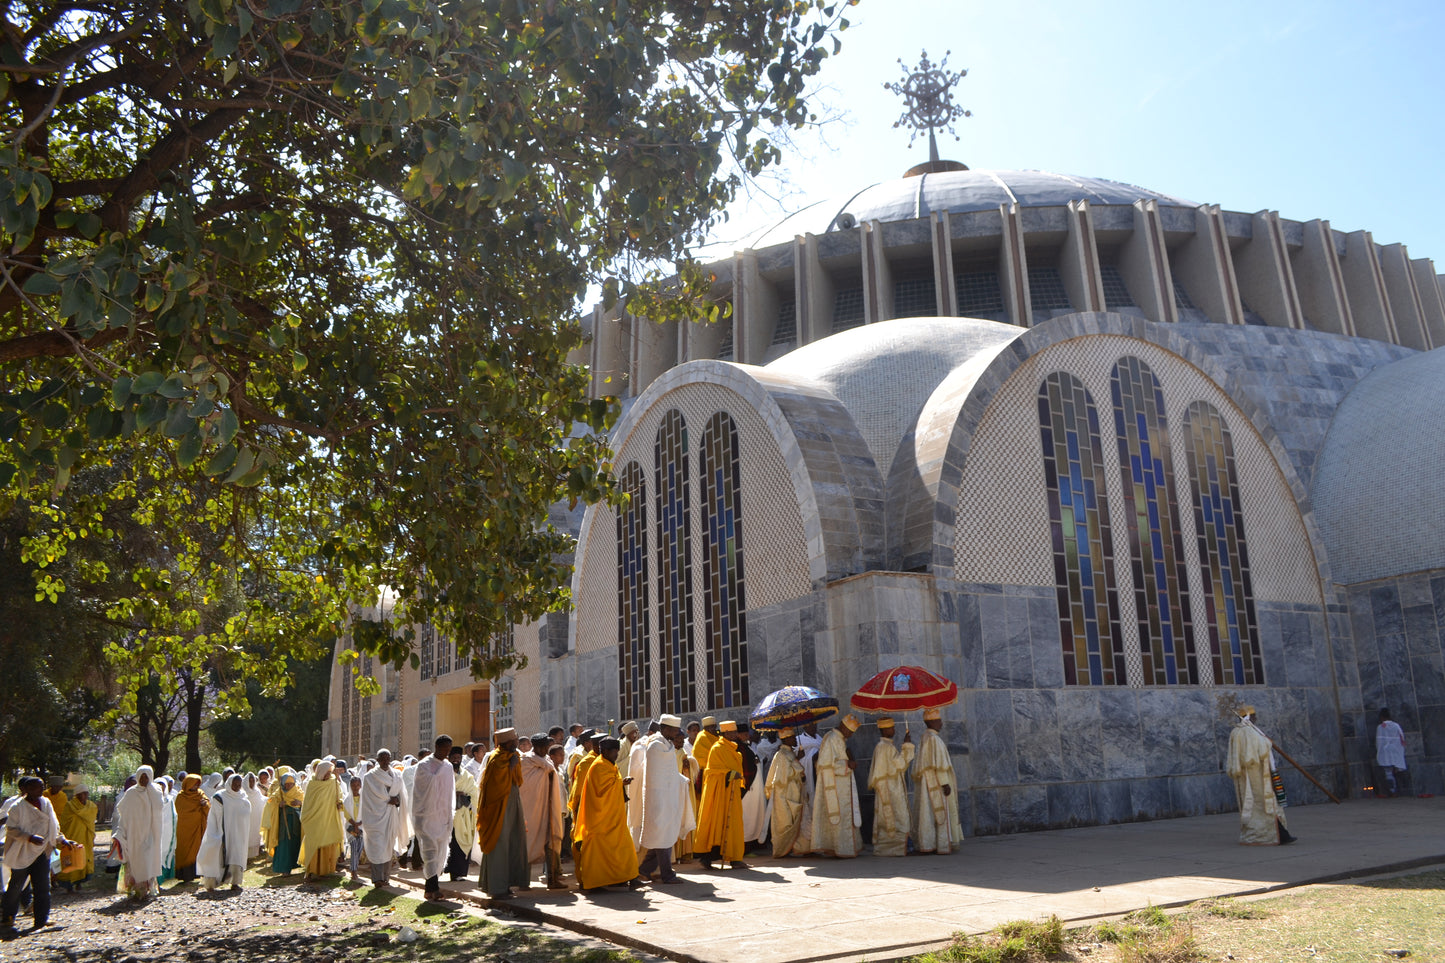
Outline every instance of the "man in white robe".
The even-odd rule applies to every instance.
[[[374,886],[387,886],[391,861],[398,852],[398,824],[402,819],[401,807],[403,790],[401,776],[392,767],[391,753],[383,748],[377,755],[377,765],[369,770],[363,778],[361,816],[364,851],[370,867],[370,877]]]
[[[30,776],[19,780],[20,795],[10,802],[4,810],[7,836],[3,862],[9,874],[0,912],[0,930],[9,931],[20,908],[22,890],[28,881],[32,894],[33,927],[38,930],[48,925],[50,905],[50,856],[58,844],[74,845],[63,836],[54,807],[45,793],[45,782],[38,777]]]
[[[938,732],[942,729],[941,710],[933,708],[924,710],[925,730],[914,762],[913,775],[915,786],[914,820],[915,844],[919,853],[948,854],[963,841],[958,812],[957,782],[950,755]]]
[[[768,803],[766,792],[767,761],[758,749],[762,744],[758,731],[752,730],[748,743],[739,747],[744,757],[744,771],[745,781],[742,803],[745,846],[750,847],[755,843],[760,844],[766,841],[769,830]],[[751,778],[747,780],[749,768],[753,769]]]
[[[907,841],[911,828],[911,821],[905,777],[909,765],[914,758],[915,748],[910,735],[906,735],[901,749],[894,744],[895,726],[892,717],[882,717],[877,722],[880,738],[874,749],[868,783],[875,795],[873,834],[873,854],[880,856],[906,856]]]
[[[561,776],[549,757],[552,747],[551,736],[539,733],[532,736],[532,751],[519,757],[524,782],[519,790],[527,840],[527,858],[529,869],[542,863],[548,889],[566,889],[561,880],[561,856],[566,802]]]
[[[679,771],[674,741],[681,729],[681,718],[665,713],[659,719],[659,730],[639,742],[633,752],[628,813],[635,847],[644,855],[640,862],[639,875],[650,877],[655,870],[662,884],[673,884],[683,881],[672,869],[671,860],[674,845],[695,828],[691,805],[692,788],[689,779]]]
[[[245,790],[243,776],[233,773],[224,788],[211,795],[206,828],[197,857],[197,872],[209,892],[229,881],[231,892],[240,892],[249,851],[251,818],[251,802]]]
[[[1297,840],[1287,829],[1281,788],[1277,797],[1273,779],[1275,766],[1272,742],[1255,726],[1255,708],[1249,704],[1239,709],[1240,721],[1231,733],[1225,769],[1234,781],[1240,813],[1240,843],[1247,845],[1284,845]]]
[[[838,728],[830,731],[824,736],[816,758],[815,789],[811,840],[813,849],[823,854],[840,858],[857,857],[861,845],[860,824],[856,782],[853,775],[857,763],[848,756],[847,741],[857,730],[860,724],[856,716],[848,714]]]
[[[617,764],[618,771],[626,786],[629,778],[631,757],[632,752],[639,742],[641,735],[640,729],[636,722],[629,721],[621,727],[621,737]]]
[[[136,775],[136,784],[126,791],[116,806],[116,826],[113,830],[113,839],[120,844],[124,870],[124,882],[131,895],[147,896],[157,892],[165,841],[165,822],[169,817],[167,803],[153,780],[153,771],[150,766],[141,766]]]
[[[424,899],[435,902],[442,900],[439,877],[446,864],[453,826],[455,807],[455,774],[449,758],[452,741],[448,735],[437,736],[434,752],[418,763],[414,779],[412,814],[414,831],[422,858],[422,874],[425,878]]]
[[[466,878],[469,872],[471,851],[476,841],[477,804],[480,785],[464,765],[465,753],[462,747],[453,746],[449,757],[454,771],[456,798],[452,826],[452,832],[446,869],[450,879],[455,882]]]

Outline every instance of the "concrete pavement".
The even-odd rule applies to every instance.
[[[1150,905],[1170,906],[1208,897],[1234,896],[1445,861],[1445,799],[1356,800],[1289,810],[1290,827],[1300,842],[1284,847],[1248,847],[1237,845],[1237,813],[970,839],[954,855],[825,860],[749,858],[750,870],[704,872],[695,863],[678,866],[686,884],[592,894],[534,888],[506,901],[489,901],[472,881],[442,884],[448,891],[492,910],[602,938],[674,960],[704,963],[799,963],[805,961],[891,960],[942,946],[956,931],[982,932],[1008,920],[1054,916],[1070,922],[1124,913]]]

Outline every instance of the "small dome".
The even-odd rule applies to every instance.
[[[1075,199],[1101,205],[1128,205],[1139,199],[1153,199],[1170,206],[1197,207],[1198,203],[1115,181],[1037,171],[960,170],[928,173],[875,184],[849,196],[816,203],[795,213],[749,239],[744,247],[763,248],[790,240],[804,233],[820,234],[874,219],[886,222],[925,217],[935,211],[962,213],[996,209],[999,205],[1015,202],[1024,207],[1061,206]]]
[[[1321,451],[1314,477],[1312,500],[1335,582],[1346,585],[1445,567],[1445,484],[1440,471],[1445,462],[1445,349],[1438,349],[1377,367],[1356,385],[1338,407]]]
[[[1024,333],[1024,328],[973,318],[912,318],[892,320],[853,328],[799,348],[766,366],[769,371],[813,380],[825,386],[848,409],[885,479],[902,437],[914,426],[921,409],[936,388],[954,369],[983,350],[999,347]]]

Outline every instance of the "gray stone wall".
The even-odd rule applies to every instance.
[[[1360,758],[1372,764],[1375,755],[1374,737],[1378,708],[1387,707],[1406,734],[1407,758],[1415,791],[1445,792],[1445,687],[1445,570],[1434,570],[1408,576],[1358,584],[1341,588],[1348,602],[1362,705],[1353,718],[1353,748]]]
[[[1265,687],[1065,687],[1053,587],[956,584],[953,591],[961,656],[962,717],[947,734],[964,791],[960,800],[965,831],[977,835],[1229,811],[1237,808],[1232,783],[1223,771],[1232,721],[1225,700],[1234,698],[1256,705],[1262,729],[1339,795],[1350,783],[1323,612],[1303,606],[1259,604],[1259,639],[1266,657]],[[1286,790],[1294,804],[1323,801],[1325,796],[1294,770],[1285,766]]]

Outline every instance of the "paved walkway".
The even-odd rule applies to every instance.
[[[687,963],[781,963],[896,959],[938,947],[957,931],[983,932],[1007,920],[1050,916],[1076,921],[1128,912],[1150,905],[1170,906],[1212,896],[1240,895],[1445,861],[1445,799],[1356,800],[1289,810],[1291,829],[1301,841],[1286,847],[1244,847],[1235,843],[1239,816],[1229,814],[972,839],[952,856],[809,861],[750,858],[751,870],[703,872],[695,863],[678,866],[687,884],[588,895],[535,888],[493,905],[493,911],[558,926]],[[442,884],[469,902],[491,904],[472,881]]]

